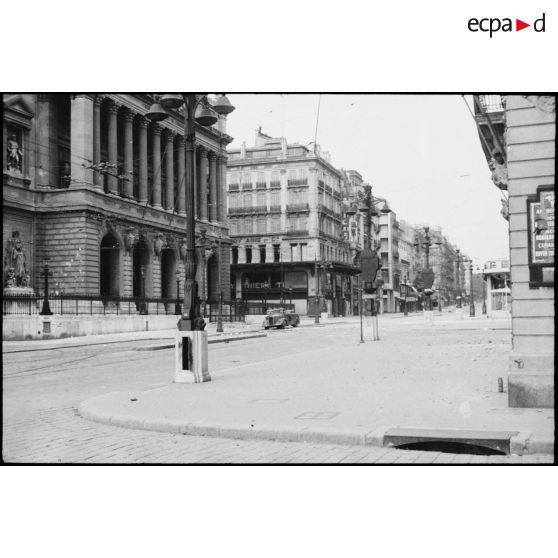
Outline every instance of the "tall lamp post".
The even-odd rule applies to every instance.
[[[315,293],[315,310],[316,314],[314,323],[319,325],[320,321],[320,278],[318,275],[318,264],[315,256],[314,275],[316,283]]]
[[[361,257],[361,262],[363,287],[363,291],[370,296],[370,305],[367,304],[366,315],[373,317],[374,340],[379,340],[376,307],[374,296],[375,289],[374,285],[379,264],[379,258],[376,249],[372,249],[372,237],[371,233],[372,221],[372,217],[379,215],[376,207],[383,203],[380,213],[385,214],[389,214],[391,210],[386,200],[375,199],[372,194],[372,186],[367,184],[364,188],[364,195],[357,207],[359,212],[363,215],[365,231],[364,232],[364,245]],[[355,212],[354,208],[350,208],[346,213],[351,216]]]
[[[478,266],[477,267],[477,271],[482,271],[482,286],[483,290],[482,299],[482,315],[486,315],[487,311],[486,302],[486,277],[483,270]]]
[[[470,290],[470,311],[469,313],[470,317],[474,317],[475,315],[474,297],[473,280],[473,261],[468,259],[469,267]]]
[[[197,283],[195,279],[197,267],[197,260],[195,246],[195,218],[194,214],[195,202],[195,146],[196,124],[208,127],[218,122],[218,115],[228,115],[235,109],[225,95],[219,95],[215,102],[210,104],[206,94],[165,94],[155,101],[146,115],[148,119],[156,122],[164,120],[170,115],[166,109],[177,109],[182,107],[184,111],[184,129],[187,172],[185,178],[186,204],[186,249],[184,301],[183,313],[178,323],[178,329],[184,331],[203,331],[205,327],[205,321],[201,315]]]
[[[182,311],[180,301],[179,303],[180,295],[180,271],[177,269],[175,273],[176,281],[176,299],[177,299],[175,303],[175,315],[181,315]]]
[[[459,309],[463,308],[462,307],[461,287],[460,278],[460,262],[461,264],[460,250],[456,248],[456,260],[455,260],[457,268],[457,286],[456,307]]]
[[[147,305],[145,299],[146,294],[145,283],[145,265],[141,264],[139,269],[140,275],[140,289],[139,312],[140,315],[147,315]]]
[[[405,275],[404,284],[403,283],[404,291],[404,308],[403,313],[404,311],[404,316],[408,316],[407,298],[408,290],[408,279],[407,275]]]
[[[228,115],[235,109],[225,95],[221,94],[211,104],[206,94],[184,93],[180,94],[172,93],[157,97],[146,115],[148,119],[157,122],[162,121],[169,117],[168,110],[183,108],[184,120],[185,156],[186,169],[185,178],[186,243],[184,294],[183,312],[177,324],[178,330],[184,332],[192,332],[191,335],[177,335],[175,367],[175,382],[202,382],[211,380],[207,367],[207,355],[208,343],[207,334],[201,334],[207,325],[201,313],[196,274],[198,261],[195,243],[195,150],[196,126],[210,126],[216,123],[221,115]]]
[[[426,299],[426,311],[431,311],[432,307],[431,296],[433,292],[432,288],[434,279],[434,272],[430,268],[430,263],[429,259],[430,251],[430,247],[435,244],[440,246],[440,242],[432,243],[430,235],[430,227],[427,226],[423,227],[425,234],[425,240],[421,243],[414,243],[415,248],[421,245],[425,249],[426,263],[426,268],[423,272],[424,288],[424,292]]]
[[[221,280],[221,232],[219,232],[218,243],[218,279],[219,297],[219,301],[217,322],[217,326],[216,331],[222,334],[223,330],[222,309],[223,298],[223,294]]]
[[[49,295],[48,278],[52,276],[52,271],[49,270],[49,258],[44,258],[44,269],[41,274],[44,278],[44,297],[41,311],[39,315],[51,315],[53,314],[50,308],[49,301]]]

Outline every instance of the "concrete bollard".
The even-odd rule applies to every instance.
[[[208,333],[205,331],[177,331],[175,338],[175,364],[174,383],[198,383],[212,381],[208,369]]]

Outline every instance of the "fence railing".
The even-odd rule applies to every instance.
[[[49,306],[52,313],[56,315],[134,315],[138,314],[165,315],[175,314],[176,303],[182,305],[182,300],[171,298],[160,299],[156,298],[124,297],[104,296],[80,294],[66,295],[55,295],[49,295]],[[40,313],[44,298],[42,294],[26,295],[3,295],[3,315],[35,315]]]
[[[56,315],[135,315],[139,314],[160,315],[174,315],[178,305],[181,311],[183,299],[169,298],[149,298],[104,296],[81,294],[65,295],[49,295],[49,306],[52,313]],[[222,316],[224,321],[244,321],[245,315],[264,314],[270,309],[279,308],[294,309],[294,305],[288,304],[247,301],[231,301],[222,303]],[[30,295],[20,294],[16,295],[4,294],[3,299],[3,315],[37,315],[41,312],[44,297],[41,293]],[[207,319],[211,322],[217,321],[218,309],[218,303],[211,303],[206,306]]]

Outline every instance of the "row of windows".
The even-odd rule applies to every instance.
[[[255,234],[275,234],[281,232],[281,220],[280,216],[260,216],[256,217],[245,217],[240,219],[230,218],[230,235]],[[304,215],[290,215],[287,219],[287,231],[306,231],[308,228],[308,218]]]
[[[333,220],[326,216],[321,216],[319,224],[320,231],[331,236],[340,238],[342,230],[341,229],[341,225],[337,222]]]
[[[264,192],[258,192],[254,193],[246,192],[245,193],[229,194],[228,198],[229,202],[229,208],[247,208],[255,206],[268,206],[268,193]],[[309,202],[308,193],[306,190],[292,190],[287,193],[287,204],[304,204]],[[271,191],[269,194],[269,204],[272,206],[279,206],[281,203],[281,196],[279,191]]]
[[[260,184],[267,183],[268,176],[271,183],[280,184],[281,178],[281,174],[279,170],[274,170],[270,173],[260,172],[232,172],[228,174],[228,185],[247,184]],[[292,181],[307,182],[308,176],[308,170],[305,168],[300,168],[298,169],[289,169],[287,173],[288,181]]]

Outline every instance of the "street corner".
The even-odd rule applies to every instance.
[[[94,397],[80,402],[77,409],[78,414],[84,419],[109,425],[122,426],[132,428],[142,428],[145,419],[135,410],[133,405],[138,399],[139,392],[126,392],[120,391]]]

